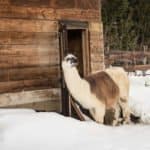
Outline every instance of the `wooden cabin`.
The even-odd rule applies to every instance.
[[[21,108],[32,108],[41,111],[51,111],[62,112],[62,102],[64,95],[62,91],[64,86],[63,82],[63,77],[61,71],[61,62],[63,57],[68,53],[73,53],[79,58],[80,64],[79,70],[82,76],[86,75],[90,73],[104,68],[103,38],[100,5],[100,0],[0,0],[0,107],[3,108],[9,107],[14,108],[14,107]]]

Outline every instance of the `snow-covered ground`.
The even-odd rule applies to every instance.
[[[28,109],[23,109],[8,110],[0,109],[0,150],[135,150],[150,150],[150,141],[149,143],[150,135],[150,125],[148,125],[149,121],[150,111],[150,86],[144,84],[149,82],[150,76],[140,77],[130,76],[131,85],[130,94],[130,105],[133,112],[142,117],[143,123],[135,125],[136,124],[117,126],[119,127],[113,127],[97,124],[91,121],[82,122],[69,117],[65,117],[56,113],[36,113],[35,111]]]
[[[130,102],[129,100],[130,104],[131,110],[139,116],[141,116],[142,120],[145,123],[149,123],[150,125],[150,75],[144,76],[140,76],[140,73],[139,76],[133,76],[131,75],[129,76],[131,85],[130,88]]]

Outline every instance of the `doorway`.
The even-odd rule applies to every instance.
[[[60,54],[61,60],[68,54],[70,53],[76,56],[78,59],[79,64],[78,67],[79,74],[83,77],[88,74],[89,74],[90,70],[89,59],[89,49],[88,30],[88,23],[86,22],[68,21],[61,21],[60,24]],[[68,92],[63,79],[63,73],[62,75],[62,88],[61,86],[62,94],[62,113],[67,116],[71,116],[74,115],[73,107],[70,99],[72,99]]]
[[[82,38],[82,34],[83,30],[77,29],[75,30],[70,30],[66,31],[68,32],[68,37],[67,35],[68,41],[68,53],[72,53],[74,55],[78,58],[79,65],[78,66],[78,70],[81,76],[83,77],[84,75],[84,71],[83,67],[84,69],[83,64],[84,66],[83,61],[83,57],[82,42],[83,44]]]

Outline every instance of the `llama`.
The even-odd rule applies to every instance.
[[[117,125],[119,121],[119,116],[117,111],[119,106],[120,94],[118,85],[115,82],[109,75],[109,74],[103,71],[93,74],[84,78],[81,78],[79,74],[76,65],[77,67],[77,59],[74,55],[70,54],[66,56],[62,62],[62,67],[64,75],[64,78],[68,89],[73,98],[84,108],[89,109],[90,113],[96,122],[100,123],[104,123],[105,116],[107,115],[109,116],[105,118],[107,119],[108,117],[108,124],[113,125]]]

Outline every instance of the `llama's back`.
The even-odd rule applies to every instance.
[[[85,80],[89,83],[91,91],[91,92],[95,94],[99,100],[102,100],[106,105],[106,107],[110,107],[116,103],[118,99],[119,95],[119,89],[115,82],[112,79],[108,74],[102,71],[103,72],[98,72],[94,74],[88,75],[90,76],[85,77]]]
[[[104,71],[110,75],[110,76],[115,82],[118,86],[120,90],[120,92],[121,98],[126,99],[128,99],[129,95],[129,79],[127,74],[123,68],[119,67],[111,67],[107,69]]]

